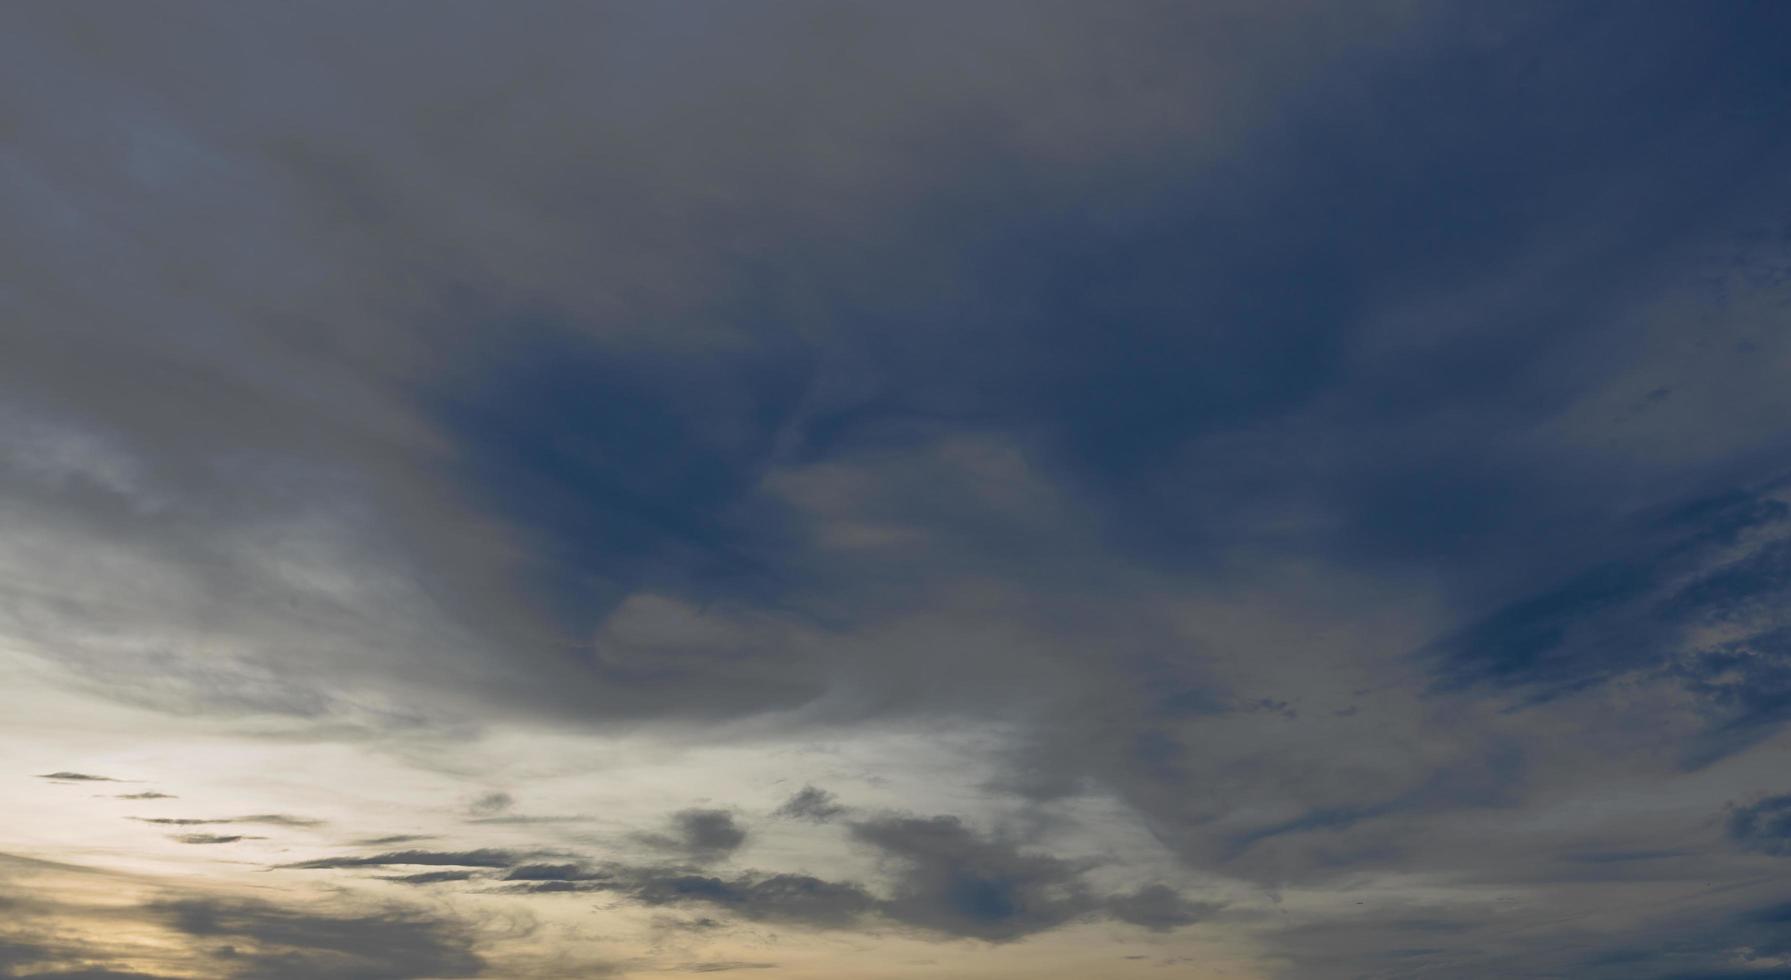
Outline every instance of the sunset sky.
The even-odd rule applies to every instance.
[[[1791,2],[672,1],[666,2],[11,0],[0,23],[0,976],[89,980],[379,980],[758,977],[798,980],[1503,980],[1783,980],[1791,977]]]

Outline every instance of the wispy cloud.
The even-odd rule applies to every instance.
[[[243,816],[224,818],[157,818],[132,816],[130,819],[140,822],[162,825],[189,826],[227,824],[253,824],[300,828],[312,828],[324,825],[324,821],[283,814],[255,814]]]

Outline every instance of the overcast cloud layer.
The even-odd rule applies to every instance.
[[[1791,5],[1768,3],[697,2],[683,3],[13,3],[0,10],[0,873],[0,976],[165,979],[751,976],[859,980],[911,978],[1791,978],[1791,53]]]

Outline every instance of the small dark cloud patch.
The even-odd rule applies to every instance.
[[[689,874],[663,873],[644,870],[636,872],[626,886],[627,893],[638,902],[653,906],[703,903],[730,910],[747,919],[829,928],[846,928],[877,907],[877,902],[865,889],[854,883],[829,881],[802,874],[765,874],[751,873],[728,879]]]
[[[114,798],[129,800],[151,800],[175,799],[179,798],[173,795],[152,791],[148,792],[118,795]]]
[[[37,778],[60,782],[120,782],[120,780],[105,776],[69,771],[59,771],[50,773],[37,775]]]
[[[681,969],[688,972],[697,973],[712,973],[745,970],[776,969],[779,964],[772,962],[720,961],[709,961],[696,963],[684,964]]]
[[[508,885],[501,889],[504,893],[543,895],[549,894],[594,892],[615,890],[614,884],[607,882],[585,882],[552,880],[536,882],[521,882]]]
[[[829,791],[811,785],[804,787],[792,796],[773,813],[777,817],[804,820],[815,823],[826,823],[846,812],[848,808],[839,803],[837,797]]]
[[[1112,897],[1105,902],[1105,909],[1115,919],[1142,927],[1153,932],[1168,932],[1198,921],[1220,908],[1215,904],[1190,901],[1178,891],[1166,885],[1159,883],[1145,886],[1131,893]]]
[[[356,846],[389,846],[393,845],[418,842],[435,839],[433,835],[399,834],[359,839],[350,843]]]
[[[477,872],[465,870],[450,870],[446,871],[425,872],[407,875],[391,876],[380,876],[381,880],[413,885],[428,885],[464,881],[477,877]]]
[[[318,819],[301,817],[284,814],[254,814],[230,819],[226,822],[242,824],[254,824],[300,828],[308,828],[322,826],[326,822]]]
[[[305,828],[321,826],[324,821],[281,814],[260,814],[229,818],[157,818],[131,817],[130,819],[157,825],[188,826],[238,824],[250,824]]]
[[[512,868],[503,878],[507,881],[601,881],[613,880],[616,876],[614,872],[603,869],[592,869],[576,864],[526,864]]]
[[[660,917],[655,922],[656,927],[680,931],[695,932],[712,932],[726,927],[726,923],[716,918],[705,916],[690,918]]]
[[[339,856],[323,858],[280,866],[291,869],[339,869],[411,865],[486,868],[507,868],[522,862],[533,855],[529,853],[497,849],[475,849],[466,851],[435,851],[413,850],[388,852],[367,856]]]
[[[469,804],[468,810],[471,816],[485,818],[494,817],[507,811],[514,806],[514,799],[510,794],[500,791],[485,794]]]
[[[953,816],[926,818],[891,816],[851,825],[854,839],[875,849],[895,870],[894,895],[880,907],[884,915],[897,921],[938,933],[995,942],[1012,941],[1062,925],[1100,909],[1100,902],[1092,896],[1082,879],[1083,866],[1046,854],[1023,851],[1010,842],[980,836]]]
[[[467,818],[464,823],[478,825],[537,825],[575,823],[589,818],[579,815],[538,815],[508,814],[499,816]]]
[[[653,848],[682,855],[694,861],[707,862],[723,859],[740,847],[747,838],[747,831],[738,824],[733,814],[728,810],[692,808],[673,814],[670,831],[637,835],[637,840]]]
[[[206,833],[192,833],[188,834],[173,835],[172,839],[184,844],[201,845],[227,844],[247,840],[261,840],[266,838],[249,835],[222,835]]]
[[[1730,812],[1726,826],[1727,836],[1743,850],[1775,856],[1791,856],[1791,794],[1768,797],[1749,805],[1734,807]]]

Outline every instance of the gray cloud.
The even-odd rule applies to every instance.
[[[60,980],[170,980],[164,976],[131,971],[119,971],[103,969],[96,969],[54,970],[35,972],[29,976],[52,978]]]
[[[514,800],[508,793],[500,792],[491,792],[480,797],[469,805],[468,810],[473,816],[481,818],[490,818],[509,810],[514,806]]]
[[[669,832],[641,834],[635,838],[651,847],[682,855],[692,860],[708,862],[723,859],[740,847],[747,840],[747,831],[737,823],[734,814],[727,810],[694,808],[678,812],[671,817],[672,828]]]
[[[483,973],[483,962],[473,951],[469,937],[455,923],[403,908],[363,910],[353,914],[321,914],[289,909],[258,902],[211,899],[186,899],[153,906],[149,910],[183,934],[212,943],[228,943],[230,952],[221,959],[228,976],[269,980],[331,976],[360,978],[469,977]]]
[[[675,868],[611,864],[594,867],[579,865],[531,865],[515,868],[505,876],[507,891],[520,894],[551,894],[573,892],[616,892],[647,906],[699,905],[727,910],[750,920],[824,928],[848,928],[857,925],[863,916],[876,910],[879,902],[861,886],[851,882],[831,882],[808,875],[749,871],[726,879]]]
[[[397,865],[448,866],[483,868],[502,868],[514,865],[528,858],[531,853],[487,848],[465,851],[435,851],[413,850],[390,852],[364,856],[338,856],[317,859],[281,866],[296,869],[336,869],[392,866]]]
[[[510,814],[501,816],[470,818],[464,822],[475,825],[530,825],[575,823],[588,820],[588,817],[577,815],[539,815]]]
[[[1007,842],[978,836],[955,817],[918,818],[891,816],[851,824],[853,837],[877,850],[895,866],[894,894],[882,909],[891,919],[937,932],[998,942],[1014,940],[1056,927],[1095,911],[1100,905],[1081,878],[1081,866],[1043,853],[1028,853]]]
[[[1102,895],[1084,879],[1091,864],[1063,860],[1001,838],[979,834],[953,816],[926,818],[889,814],[849,825],[850,836],[880,857],[890,875],[886,893],[853,881],[832,881],[805,874],[748,870],[724,877],[672,866],[612,862],[514,863],[501,875],[499,891],[512,894],[612,893],[650,907],[695,905],[724,910],[747,920],[825,929],[863,928],[882,920],[931,934],[1003,943],[1055,928],[1079,919],[1107,917],[1163,933],[1196,922],[1218,910],[1218,904],[1193,901],[1160,882],[1121,894]],[[392,879],[416,885],[469,880],[472,871],[440,875],[422,874]],[[476,865],[491,868],[505,852],[480,851],[493,863]],[[304,867],[360,866],[329,860]]]
[[[525,864],[512,867],[504,877],[508,881],[562,881],[567,882],[590,881],[610,881],[616,879],[616,872],[602,869],[590,869],[578,864]]]
[[[633,877],[629,893],[635,900],[650,906],[665,905],[703,904],[726,909],[752,920],[795,924],[825,928],[843,928],[855,925],[861,916],[877,907],[877,901],[858,884],[826,881],[809,875],[749,873],[729,880],[699,875],[650,872]]]
[[[434,839],[433,835],[398,834],[360,839],[350,843],[362,846],[387,846],[391,845],[416,842]]]
[[[825,823],[847,812],[848,808],[838,803],[837,797],[831,792],[812,786],[805,786],[794,794],[774,812],[775,816],[809,821],[815,823]]]
[[[58,771],[53,773],[41,774],[37,778],[61,782],[116,782],[120,781],[110,777],[69,771]]]
[[[1142,887],[1131,893],[1110,898],[1106,903],[1107,910],[1114,918],[1156,932],[1166,932],[1197,922],[1218,910],[1219,905],[1191,901],[1174,889],[1160,883]]]
[[[301,828],[311,828],[324,825],[324,821],[283,814],[254,814],[245,816],[226,818],[159,818],[131,817],[130,819],[151,824],[184,826],[230,824],[251,824]]]
[[[141,877],[0,855],[0,904],[8,912],[0,926],[0,975],[95,978],[217,977],[226,980],[256,980],[332,976],[372,980],[480,976],[485,965],[474,949],[474,931],[467,923],[409,906],[338,903],[282,904],[261,900],[192,893],[190,879],[156,886],[165,896],[145,903],[117,901],[121,890],[150,883]],[[156,937],[152,945],[141,943],[144,935]]]
[[[1731,808],[1726,825],[1727,835],[1742,849],[1775,856],[1791,856],[1791,795],[1769,796],[1754,803]]]
[[[453,871],[422,872],[408,875],[392,876],[381,876],[382,880],[414,885],[429,885],[470,880],[477,877],[477,873],[472,871],[457,870]]]
[[[234,843],[245,840],[261,840],[265,838],[248,835],[224,835],[205,833],[188,833],[188,834],[173,835],[172,839],[180,843],[198,845],[225,844]]]

